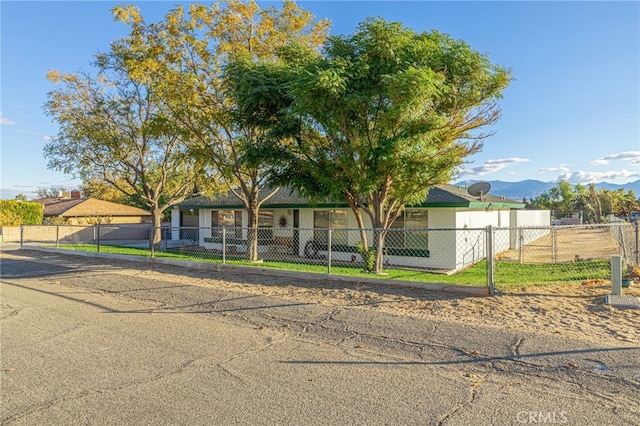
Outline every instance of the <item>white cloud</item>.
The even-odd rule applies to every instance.
[[[2,113],[0,110],[0,125],[13,125],[15,124],[12,120],[2,117]]]
[[[42,137],[42,140],[47,143],[52,141],[53,139],[53,137],[49,136],[46,136]]]
[[[483,176],[487,174],[496,172],[501,170],[513,164],[531,161],[529,159],[521,158],[513,157],[515,158],[495,159],[486,161],[483,165],[466,169],[461,170],[460,173],[462,175],[479,176]]]
[[[640,151],[626,151],[620,153],[607,155],[607,156],[591,161],[591,165],[604,165],[609,164],[610,161],[615,160],[625,160],[630,161],[632,165],[636,165],[640,164]]]
[[[549,172],[558,173],[568,173],[570,170],[567,166],[566,164],[561,164],[556,167],[551,167],[539,169],[538,173],[545,173]]]
[[[571,183],[594,183],[608,181],[613,181],[623,179],[633,179],[640,178],[640,171],[630,171],[622,169],[624,170],[620,170],[601,172],[577,171],[569,173],[569,172],[562,174],[558,177],[558,180],[566,180]]]

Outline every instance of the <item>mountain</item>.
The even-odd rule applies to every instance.
[[[494,195],[501,196],[511,200],[520,201],[524,198],[530,199],[540,195],[548,191],[553,187],[557,185],[557,182],[546,182],[531,179],[515,182],[510,182],[497,180],[489,181],[491,188],[490,193]],[[633,190],[636,196],[640,196],[640,179],[635,181],[620,185],[603,182],[596,184],[596,189],[608,189],[614,191],[622,188],[626,191]],[[455,183],[459,186],[470,186],[480,180],[468,180]]]

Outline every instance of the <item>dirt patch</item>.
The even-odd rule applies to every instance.
[[[612,293],[610,282],[602,280],[590,280],[579,283],[533,286],[502,292],[490,297],[463,296],[452,293],[365,283],[322,280],[303,280],[255,274],[243,275],[224,273],[222,278],[214,278],[215,273],[201,271],[184,276],[181,268],[168,267],[161,272],[149,270],[142,271],[126,269],[119,272],[125,274],[143,275],[150,278],[178,283],[213,287],[253,294],[266,295],[303,303],[315,303],[331,306],[347,306],[399,315],[421,318],[434,318],[530,332],[558,334],[607,345],[614,345],[622,342],[640,346],[640,309],[615,307],[605,304],[605,295]],[[640,296],[640,285],[636,284],[630,288],[624,288],[623,295]]]
[[[178,284],[214,287],[231,291],[270,296],[305,303],[315,303],[332,306],[344,306],[418,318],[434,318],[537,333],[549,333],[587,340],[603,345],[631,344],[640,346],[640,309],[630,308],[618,308],[604,304],[605,296],[611,292],[610,282],[600,280],[591,280],[578,283],[535,286],[502,292],[490,297],[463,296],[451,293],[366,283],[338,281],[288,278],[274,275],[262,275],[249,273],[201,271],[174,266],[137,264],[130,262],[119,262],[112,267],[107,266],[109,275],[143,277]],[[110,262],[104,259],[82,258],[82,265],[105,265]],[[629,296],[640,296],[640,284],[623,290],[623,294]],[[22,256],[2,252],[2,256],[18,258]]]
[[[567,228],[551,228],[551,232],[523,246],[522,250],[509,250],[499,254],[499,259],[507,261],[521,261],[525,263],[556,263],[586,260],[609,260],[611,256],[621,252],[620,246],[614,235],[609,228],[601,227],[588,228],[582,227],[571,227]]]

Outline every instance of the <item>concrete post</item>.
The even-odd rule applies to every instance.
[[[618,255],[612,255],[611,258],[611,273],[612,291],[612,295],[622,295],[622,257]]]
[[[640,266],[640,239],[639,228],[640,220],[636,220],[635,222],[634,220],[635,240],[635,262],[636,266]]]

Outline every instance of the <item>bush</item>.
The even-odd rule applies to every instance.
[[[43,205],[38,203],[24,202],[13,200],[0,200],[0,226],[19,226],[20,224],[31,225],[40,225],[43,221]]]
[[[376,250],[370,247],[366,250],[364,249],[364,245],[362,241],[357,244],[356,248],[361,255],[363,259],[364,263],[364,268],[365,272],[370,272],[374,271],[376,258]]]

